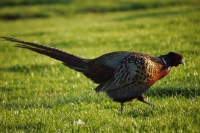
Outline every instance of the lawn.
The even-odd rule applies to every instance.
[[[99,1],[85,0],[84,2],[79,0],[70,1],[58,0],[59,1],[47,0],[31,0],[28,2],[25,0],[1,0],[0,5],[0,36],[6,36],[39,43],[58,48],[77,55],[87,58],[94,58],[108,52],[117,51],[131,51],[151,54],[157,56],[166,54],[170,51],[181,53],[184,57],[186,65],[172,68],[170,74],[165,78],[157,82],[145,93],[147,100],[153,103],[156,106],[152,107],[137,101],[133,101],[125,104],[125,111],[121,114],[120,109],[120,104],[112,101],[105,93],[96,93],[94,90],[97,85],[79,73],[69,69],[60,62],[45,56],[23,49],[13,47],[14,43],[4,41],[0,39],[0,132],[110,132],[162,132],[166,133],[173,132],[192,132],[196,133],[200,131],[200,52],[200,2],[197,0],[160,0],[162,1],[154,0],[150,2],[146,0],[137,0],[133,2],[130,0],[115,0]]]

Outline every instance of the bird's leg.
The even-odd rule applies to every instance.
[[[145,98],[144,94],[142,94],[142,95],[137,97],[138,100],[151,106],[153,106],[153,104],[152,103],[145,100],[144,98]]]
[[[121,114],[123,111],[124,107],[124,103],[122,101],[121,103]]]

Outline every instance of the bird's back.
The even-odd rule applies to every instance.
[[[90,60],[87,65],[89,71],[88,72],[84,72],[83,74],[92,80],[96,83],[100,84],[109,81],[111,79],[118,68],[121,62],[122,62],[128,58],[131,56],[129,55],[134,55],[140,57],[150,57],[150,55],[146,54],[137,53],[133,52],[121,51],[116,51],[118,52],[113,52],[105,54],[96,58]]]
[[[129,52],[121,51],[119,52],[113,52],[105,54],[96,58],[90,60],[87,65],[89,70],[88,72],[83,73],[84,75],[94,81],[95,83],[100,84],[107,81],[111,79],[114,73],[117,68],[119,63],[127,56],[131,53]]]

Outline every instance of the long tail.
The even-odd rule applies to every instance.
[[[14,38],[4,37],[0,37],[1,38],[5,39],[5,40],[13,42],[15,42],[19,43],[14,46],[17,47],[28,49],[41,54],[46,55],[52,58],[62,61],[64,65],[68,66],[70,68],[80,72],[87,72],[88,70],[87,66],[87,62],[90,60],[82,58],[72,54],[66,52],[58,49],[43,45],[31,42],[23,41],[24,40],[19,40]]]

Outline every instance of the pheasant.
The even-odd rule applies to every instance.
[[[180,63],[184,65],[183,55],[177,53],[171,52],[165,55],[160,55],[159,57],[155,57],[147,54],[132,52],[123,51],[113,52],[105,54],[93,59],[86,59],[66,52],[58,49],[43,45],[31,42],[24,41],[12,38],[6,37],[0,37],[8,41],[19,43],[14,46],[18,47],[28,49],[38,53],[46,55],[57,60],[62,61],[63,64],[71,69],[75,70],[84,74],[86,77],[90,79],[95,83],[99,84],[95,90],[98,92],[105,91],[110,98],[117,102],[121,103],[121,113],[123,110],[124,103],[136,99],[147,104],[152,105],[151,103],[145,100],[143,93],[146,91],[157,81],[168,75],[168,74],[173,66],[177,67]]]

